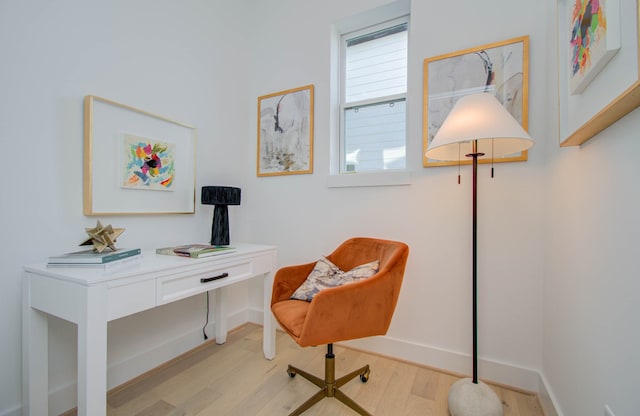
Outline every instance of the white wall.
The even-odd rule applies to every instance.
[[[549,269],[545,281],[543,370],[546,378],[553,387],[561,409],[565,415],[603,415],[606,403],[617,416],[638,414],[640,403],[637,388],[640,378],[638,315],[640,284],[637,271],[640,233],[640,184],[640,166],[636,159],[640,149],[637,132],[640,120],[640,112],[637,110],[579,148],[554,149],[549,166],[549,213],[550,233],[548,241]]]
[[[451,356],[466,355],[471,351],[470,249],[471,242],[470,169],[463,169],[463,185],[456,184],[457,168],[421,168],[422,120],[422,66],[424,58],[529,34],[531,44],[531,90],[529,99],[530,133],[539,140],[527,163],[498,165],[496,179],[490,180],[487,166],[480,169],[479,245],[480,315],[480,356],[486,360],[525,369],[540,369],[541,363],[542,305],[544,198],[545,99],[545,82],[546,28],[540,25],[546,9],[534,3],[495,0],[484,2],[466,2],[462,10],[459,2],[431,2],[413,1],[411,7],[409,81],[409,140],[408,163],[413,172],[412,184],[408,186],[361,188],[330,188],[326,186],[329,169],[329,141],[335,132],[331,128],[331,24],[387,2],[383,1],[331,0],[326,2],[267,0],[256,4],[258,14],[255,65],[265,69],[253,74],[247,113],[256,106],[254,97],[311,83],[315,84],[315,174],[264,178],[248,177],[247,193],[248,225],[255,238],[279,245],[281,264],[309,261],[328,252],[344,239],[355,234],[403,240],[410,245],[412,252],[401,297],[389,335],[413,350],[411,358],[442,366],[455,365],[458,371],[470,372],[470,359],[432,361],[442,348]],[[533,380],[505,380],[531,388]],[[246,158],[253,170],[255,155],[251,147]],[[483,376],[499,377],[497,372]],[[362,343],[372,349],[372,342]]]
[[[18,414],[20,407],[20,300],[21,266],[73,248],[96,219],[82,216],[82,96],[93,93],[194,125],[198,130],[197,187],[214,184],[242,186],[242,206],[230,208],[233,239],[278,244],[280,265],[314,260],[351,235],[365,235],[406,241],[412,249],[400,301],[388,337],[362,341],[360,346],[456,371],[470,372],[470,171],[463,167],[463,185],[456,185],[456,168],[421,168],[422,62],[424,58],[528,34],[530,39],[529,133],[538,140],[526,163],[498,165],[492,181],[485,166],[480,168],[479,247],[481,376],[535,390],[540,373],[561,415],[601,415],[606,402],[618,416],[633,415],[640,404],[631,387],[637,384],[639,339],[633,306],[639,284],[632,274],[639,233],[638,141],[634,137],[640,114],[630,115],[579,149],[560,149],[555,131],[555,74],[551,30],[554,4],[506,0],[451,2],[412,1],[411,21],[408,163],[414,174],[410,186],[361,188],[327,188],[331,126],[331,23],[383,4],[388,0],[276,0],[155,2],[150,0],[128,2],[8,0],[0,3],[0,137],[4,158],[0,263],[4,271],[0,283],[0,415]],[[258,96],[307,84],[315,84],[315,143],[314,174],[261,178],[255,176],[256,109]],[[198,344],[205,299],[198,297],[110,323],[109,351],[110,383],[134,376],[145,368],[122,368],[161,343],[158,361]],[[103,217],[99,219],[127,229],[118,244],[151,248],[176,242],[208,240],[212,207],[196,206],[196,215]],[[75,332],[71,324],[51,320],[52,385],[55,410],[63,410],[74,403],[69,393],[75,380]],[[261,288],[251,286],[233,291],[237,316],[258,305]]]
[[[247,167],[242,163],[247,150],[244,105],[246,79],[250,70],[244,57],[248,48],[245,37],[229,35],[243,32],[247,11],[244,3],[203,0],[174,2],[140,1],[66,1],[10,0],[0,2],[0,124],[3,188],[0,216],[2,223],[0,262],[3,271],[0,284],[0,415],[17,413],[21,400],[21,326],[20,321],[21,265],[44,261],[47,255],[74,250],[85,237],[84,227],[95,226],[96,218],[82,216],[82,170],[83,96],[92,94],[108,98],[195,126],[198,134],[197,177],[198,200],[201,185],[224,185],[241,186]],[[166,345],[162,360],[200,343],[200,329],[204,323],[205,295],[111,323],[109,347],[110,385],[114,378],[130,377],[138,362],[127,361],[169,341],[182,340]],[[103,222],[126,228],[117,245],[149,248],[191,241],[208,241],[213,207],[196,204],[196,215],[174,215],[99,217]],[[67,397],[75,382],[75,330],[69,323],[52,320],[51,341],[51,389],[62,392],[53,409],[64,410],[70,405]],[[239,299],[238,308],[245,309],[246,290],[233,294]],[[232,222],[241,216],[242,206],[229,209]],[[151,364],[147,356],[142,365]],[[123,361],[132,368],[122,368]]]
[[[562,415],[604,415],[605,404],[618,416],[638,415],[640,407],[640,398],[637,387],[640,382],[640,334],[638,330],[638,297],[640,282],[637,271],[640,231],[640,164],[636,161],[640,150],[638,131],[640,112],[636,110],[579,147],[561,148],[557,145],[557,108],[553,104],[549,108],[547,130],[550,144],[546,147],[547,171],[545,222],[547,226],[545,249],[548,260],[544,281],[542,373],[547,385],[556,399],[556,409]],[[556,55],[549,56],[549,68],[555,68]],[[554,89],[556,81],[553,77],[548,89]],[[549,46],[556,40],[551,35]]]

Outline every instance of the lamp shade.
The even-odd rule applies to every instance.
[[[444,161],[458,161],[460,157],[474,152],[473,141],[477,142],[476,152],[485,154],[479,155],[479,159],[488,159],[517,153],[528,149],[533,146],[535,141],[491,93],[478,93],[465,96],[459,99],[436,134],[425,153],[426,158]]]
[[[241,190],[240,188],[224,186],[203,186],[201,194],[201,203],[209,205],[240,205],[241,199]]]

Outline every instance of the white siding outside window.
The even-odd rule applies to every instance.
[[[402,18],[375,27],[344,35],[342,39],[343,54],[341,115],[341,173],[350,172],[371,172],[389,170],[402,170],[406,168],[406,103],[407,81],[407,47],[408,41],[407,18]]]
[[[404,99],[384,103],[348,108],[345,112],[345,155],[346,171],[369,171],[405,168],[405,139],[406,135],[405,122],[406,107]]]

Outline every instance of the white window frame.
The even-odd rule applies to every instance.
[[[408,104],[405,113],[405,169],[382,170],[358,172],[346,172],[345,139],[344,135],[345,121],[345,109],[354,107],[356,105],[364,105],[401,99],[408,103],[407,93],[397,94],[345,104],[346,57],[347,41],[361,36],[403,24],[407,24],[407,34],[409,34],[410,17],[407,12],[392,18],[382,19],[337,34],[339,46],[339,56],[337,60],[339,69],[337,80],[337,116],[338,122],[336,139],[334,145],[334,149],[332,153],[331,170],[328,180],[328,187],[373,186],[396,185],[406,185],[410,183],[410,176],[408,168],[409,163],[408,126],[408,115],[409,111]]]

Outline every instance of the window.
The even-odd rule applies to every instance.
[[[407,80],[408,17],[403,17],[361,30],[341,35],[340,86],[340,173],[365,172],[378,172],[388,170],[404,170],[406,166],[406,104]]]

